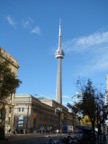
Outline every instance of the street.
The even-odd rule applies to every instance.
[[[57,144],[53,142],[59,140],[60,140],[70,135],[66,134],[62,134],[48,133],[31,133],[29,134],[23,134],[9,135],[11,136],[7,135],[6,138],[6,140],[2,141],[0,139],[0,144],[49,144],[49,140],[50,142],[50,144]],[[77,134],[73,133],[69,136],[74,137],[79,136],[80,138],[80,134]],[[108,144],[108,137],[107,135],[106,143],[101,142],[101,143],[98,144]]]
[[[33,133],[31,134],[20,134],[8,136],[6,136],[6,140],[4,141],[0,141],[0,144],[48,144],[46,143],[50,140],[48,139],[56,139],[60,138],[65,137],[68,135],[66,134],[54,134],[46,133],[42,134],[38,133]]]

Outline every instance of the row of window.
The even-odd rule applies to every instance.
[[[22,107],[23,108],[18,108],[19,113],[20,112],[24,112],[24,108]]]

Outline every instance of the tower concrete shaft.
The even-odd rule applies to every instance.
[[[57,75],[57,79],[56,92],[56,101],[62,105],[62,60],[64,56],[64,53],[61,47],[61,37],[62,39],[61,30],[61,20],[59,24],[59,28],[58,43],[58,49],[56,51],[55,55],[58,61]]]

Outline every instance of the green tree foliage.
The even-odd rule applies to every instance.
[[[80,119],[81,126],[82,125],[87,126],[91,126],[91,123],[89,118],[86,114],[84,117]]]
[[[0,139],[4,139],[5,137],[5,128],[4,130],[5,126],[5,117],[6,111],[5,106],[8,102],[7,103],[6,98],[8,98],[8,96],[10,96],[14,93],[15,93],[16,88],[19,87],[20,83],[21,85],[21,81],[18,79],[17,79],[16,75],[12,72],[10,67],[9,66],[8,62],[4,61],[5,62],[0,61],[0,116],[1,114],[0,123]]]
[[[104,106],[104,95],[101,91],[94,87],[92,82],[89,78],[86,84],[87,85],[81,85],[81,81],[77,81],[77,84],[81,86],[80,88],[82,95],[81,93],[81,97],[82,97],[80,102],[79,103],[79,108],[83,115],[83,116],[87,115],[89,118],[92,126],[94,137],[95,139],[95,125],[97,122],[97,118],[101,117],[100,116],[100,114]]]
[[[81,88],[82,93],[81,97],[82,95],[82,99],[79,104],[80,111],[81,111],[83,115],[88,115],[91,121],[93,129],[94,129],[95,120],[96,116],[95,117],[96,110],[95,97],[96,97],[95,93],[95,89],[93,88],[92,83],[89,79],[86,86],[85,84],[85,86]]]
[[[77,109],[76,114],[80,113],[82,117],[86,116],[87,115],[90,122],[92,126],[94,138],[95,140],[95,126],[102,123],[103,122],[104,122],[106,114],[105,112],[104,97],[105,94],[100,90],[102,89],[98,89],[94,87],[92,82],[89,78],[87,81],[87,82],[83,80],[79,79],[77,82],[77,87],[80,94],[76,97],[80,99],[81,100],[77,102],[76,107]],[[69,106],[71,105],[72,111],[73,109],[74,111],[73,106],[75,108],[74,104],[72,107],[71,103],[70,105],[68,103],[68,107]]]
[[[11,71],[11,68],[9,68],[9,64],[6,62],[0,62],[0,100],[3,100],[11,94],[14,93],[16,88],[19,87],[19,86],[21,82],[20,80],[16,78],[15,74]]]
[[[74,130],[76,128],[75,124],[76,126],[76,119],[79,117],[77,115],[79,111],[78,110],[78,104],[77,103],[73,103],[75,104],[73,105],[69,103],[68,102],[67,106],[72,112],[72,122],[73,128]]]

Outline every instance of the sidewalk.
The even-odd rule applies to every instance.
[[[106,143],[104,144],[108,144],[108,134],[106,137]]]
[[[106,137],[106,142],[102,141],[104,142],[100,142],[96,144],[108,144],[108,134]]]

